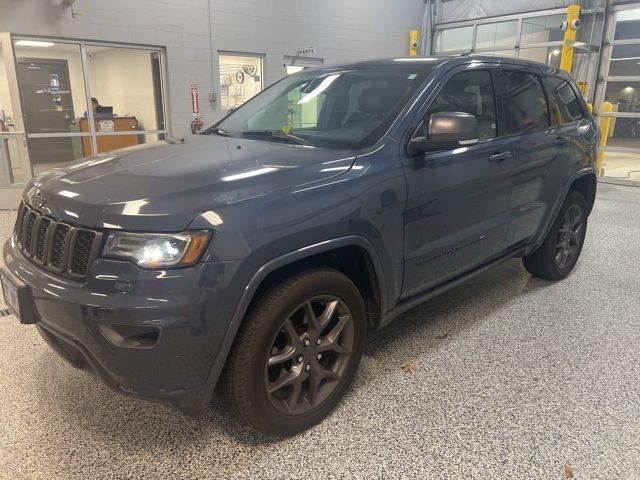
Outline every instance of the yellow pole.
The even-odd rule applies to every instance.
[[[597,165],[597,174],[601,175],[604,162],[604,148],[606,147],[608,138],[610,125],[611,121],[611,117],[607,116],[599,116],[599,123],[601,134],[598,156]],[[613,111],[613,106],[611,102],[603,102],[601,110],[604,113],[609,113]]]
[[[577,30],[575,27],[575,22],[578,18],[580,13],[580,6],[576,4],[568,6],[567,10],[566,23],[566,29],[564,33],[564,40],[561,57],[560,65],[560,69],[564,70],[570,73],[572,65],[574,47],[569,43],[575,41]]]
[[[419,31],[416,29],[409,31],[409,56],[414,57],[418,55],[418,51],[419,41],[418,43],[419,35]]]

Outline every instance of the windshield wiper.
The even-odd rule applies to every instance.
[[[202,135],[217,135],[227,137],[232,137],[232,135],[228,132],[218,127],[211,127],[199,133]]]
[[[251,130],[242,132],[242,136],[252,136],[265,138],[270,139],[283,140],[288,141],[302,145],[309,146],[313,146],[312,143],[302,138],[295,135],[285,133],[281,131],[261,130]]]

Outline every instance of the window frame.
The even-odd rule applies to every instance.
[[[585,119],[587,114],[583,106],[583,102],[580,100],[581,94],[577,92],[572,83],[566,79],[556,75],[549,75],[543,76],[543,86],[548,100],[555,93],[548,91],[547,86],[547,82],[544,81],[544,79],[550,79],[552,78],[557,80],[563,82],[569,86],[576,100],[579,107],[581,116],[577,118],[570,121],[559,124],[551,125],[552,128],[555,127],[573,124]],[[551,113],[550,108],[548,108],[550,119],[551,121]],[[549,88],[552,88],[552,85],[549,85]],[[549,107],[549,100],[548,102],[547,102]]]
[[[485,71],[489,73],[496,124],[496,136],[483,140],[479,140],[477,144],[466,146],[469,148],[490,142],[500,138],[500,124],[498,116],[495,83],[492,71],[497,68],[489,65],[476,66],[471,66],[471,64],[465,64],[459,69],[454,70],[451,74],[446,76],[432,92],[430,96],[425,100],[419,109],[414,122],[416,122],[415,127],[407,129],[412,133],[407,138],[404,149],[405,153],[410,141],[414,139],[419,131],[420,126],[423,122],[425,115],[433,103],[438,97],[449,81],[459,74],[470,72]]]
[[[246,99],[239,105],[231,108],[232,110],[236,110],[241,107],[254,96],[259,94],[269,87],[265,83],[265,77],[264,79],[266,57],[266,53],[256,53],[225,50],[218,50],[216,55],[217,73],[217,78],[213,81],[217,82],[220,111],[225,112],[230,110],[222,107],[222,84],[221,80],[222,76],[222,62],[221,57],[241,57],[259,60],[260,68],[260,90],[254,95]]]
[[[520,135],[540,133],[545,131],[553,127],[551,120],[548,94],[542,80],[543,75],[537,72],[527,69],[497,67],[493,69],[493,74],[495,75],[497,71],[519,73],[533,76],[542,90],[546,106],[546,115],[547,125],[538,129],[526,131],[515,132],[502,135],[498,138],[511,138]],[[498,114],[498,110],[496,105],[498,126],[507,124],[502,115]],[[494,77],[494,89],[497,82]],[[495,96],[497,104],[497,93]]]
[[[144,45],[131,42],[120,43],[89,39],[81,39],[51,36],[26,35],[1,32],[0,39],[3,49],[4,65],[0,64],[0,68],[6,68],[8,85],[11,98],[11,104],[16,131],[12,132],[0,132],[0,141],[17,137],[23,180],[18,181],[14,180],[12,171],[8,171],[7,159],[0,157],[4,174],[0,176],[0,189],[21,190],[34,177],[33,162],[27,146],[30,138],[73,138],[90,139],[91,154],[98,153],[97,137],[126,136],[155,136],[159,140],[172,135],[171,118],[169,107],[169,86],[167,68],[167,54],[165,46]],[[74,132],[28,133],[23,117],[24,102],[20,92],[20,83],[17,66],[16,42],[22,40],[32,40],[50,42],[63,45],[79,46],[79,59],[82,75],[85,102],[87,110],[88,132]],[[162,100],[162,116],[164,120],[164,127],[152,130],[135,130],[123,132],[101,132],[97,130],[95,118],[91,108],[91,76],[87,50],[88,47],[104,47],[140,50],[158,54],[159,78],[159,96]]]

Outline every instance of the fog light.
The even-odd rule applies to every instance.
[[[161,330],[157,327],[124,325],[118,324],[111,324],[99,323],[98,328],[105,338],[112,344],[118,347],[125,348],[134,348],[141,349],[152,348],[156,346],[160,339]]]

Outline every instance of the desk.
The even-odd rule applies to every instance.
[[[97,136],[97,153],[101,153],[123,148],[139,144],[139,136],[133,133],[138,130],[138,122],[136,117],[114,117],[111,119],[95,119],[96,127],[97,132],[103,131],[104,132],[110,131],[121,132],[131,132],[133,135],[119,135]],[[92,154],[91,143],[90,137],[82,137],[83,154],[87,156]],[[80,132],[89,132],[89,123],[87,117],[80,119]]]

